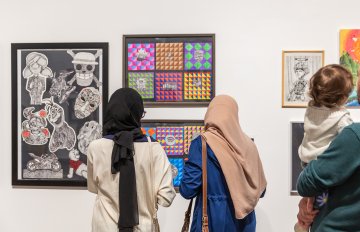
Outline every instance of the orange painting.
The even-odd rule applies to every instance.
[[[354,89],[350,95],[346,106],[359,106],[357,89],[358,79],[357,73],[360,66],[360,29],[345,29],[340,31],[340,64],[344,66],[349,69],[353,75]]]

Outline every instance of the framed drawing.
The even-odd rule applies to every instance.
[[[103,114],[108,96],[108,43],[16,43],[11,46],[12,54],[12,185],[42,186],[86,186],[87,171],[86,162],[86,153],[87,147],[91,141],[102,136],[102,126]]]
[[[143,98],[146,107],[159,107],[163,106],[172,107],[184,107],[207,106],[211,100],[215,95],[215,34],[198,34],[188,35],[183,34],[179,35],[124,35],[123,40],[123,86],[133,88],[137,90]]]
[[[179,185],[183,175],[183,169],[185,161],[187,160],[189,148],[192,140],[198,136],[204,129],[204,122],[201,120],[142,120],[142,129],[144,133],[152,137],[160,143],[164,149],[172,166],[173,174],[173,178],[174,187],[178,190]]]
[[[309,87],[309,81],[313,74],[324,65],[324,51],[283,51],[282,56],[282,107],[306,107],[309,100],[309,96],[307,95]]]
[[[354,88],[347,101],[346,106],[351,107],[360,106],[358,99],[357,87],[358,83],[358,71],[360,67],[360,29],[345,29],[340,31],[340,64],[346,67],[352,73],[353,77]]]
[[[291,122],[291,189],[290,194],[293,195],[298,195],[296,186],[297,182],[297,180],[302,170],[301,163],[301,161],[298,154],[298,149],[301,144],[304,134],[304,123],[302,122]]]

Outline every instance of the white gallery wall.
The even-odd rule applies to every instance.
[[[68,42],[109,42],[109,93],[114,92],[122,84],[122,35],[128,34],[216,33],[216,94],[229,94],[236,98],[239,105],[240,122],[245,132],[254,138],[260,152],[268,182],[267,194],[256,207],[257,219],[257,232],[291,232],[296,219],[298,197],[290,196],[290,121],[302,120],[305,109],[281,109],[281,60],[282,50],[325,50],[325,63],[339,63],[339,30],[346,28],[360,28],[360,2],[356,0],[304,0],[300,1],[288,0],[230,0],[178,0],[142,0],[132,1],[110,0],[63,0],[59,1],[45,0],[0,0],[0,102],[1,109],[0,118],[0,232],[62,232],[66,231],[75,232],[90,231],[92,208],[95,196],[84,189],[28,188],[14,188],[11,183],[11,43]],[[180,231],[187,202],[178,194],[172,206],[167,209],[160,208],[159,217],[162,231],[169,232]],[[206,108],[179,109],[147,109],[146,119],[203,119]],[[356,121],[360,121],[360,113],[355,109],[350,111]]]

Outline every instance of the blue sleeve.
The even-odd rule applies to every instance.
[[[318,157],[318,159],[310,162],[300,175],[297,184],[297,190],[301,196],[312,197],[320,194],[329,188],[340,185],[346,181],[360,166],[359,151],[360,140],[352,129],[346,127],[332,142],[327,150]]]
[[[202,182],[202,165],[201,158],[202,160],[201,153],[201,141],[200,136],[197,139],[193,140],[190,146],[189,151],[189,158],[184,167],[183,172],[183,176],[180,184],[179,191],[182,196],[187,199],[191,199],[198,195],[201,190]]]

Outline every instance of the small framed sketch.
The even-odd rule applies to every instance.
[[[192,140],[199,136],[204,129],[204,122],[201,120],[142,120],[142,127],[143,133],[147,135],[152,137],[160,143],[164,149],[172,166],[173,174],[173,180],[174,186],[178,191],[183,174],[183,170],[184,164],[187,159],[190,145]]]
[[[215,95],[215,34],[200,34],[188,35],[182,34],[180,35],[124,35],[123,40],[123,86],[135,89],[139,92],[143,99],[146,107],[159,107],[163,106],[172,107],[184,107],[207,106],[211,100]]]
[[[360,67],[360,53],[358,52],[360,48],[360,29],[344,29],[340,31],[340,64],[346,67],[352,74],[353,78],[354,88],[350,95],[346,104],[346,106],[351,107],[359,107],[360,103],[358,102],[358,98],[357,87],[359,83],[358,76],[358,71]]]
[[[309,88],[309,81],[313,74],[321,68],[324,64],[324,51],[283,51],[282,56],[282,107],[306,107],[309,100],[308,92]]]
[[[293,195],[298,195],[297,188],[296,189],[297,180],[302,170],[301,163],[301,161],[298,154],[298,149],[302,142],[302,141],[304,134],[304,123],[302,122],[291,122],[291,187],[290,194]]]
[[[93,140],[102,137],[102,126],[103,114],[108,94],[108,43],[16,43],[11,45],[12,53],[12,164],[12,185],[42,186],[86,186],[87,171],[86,153],[89,143]]]

